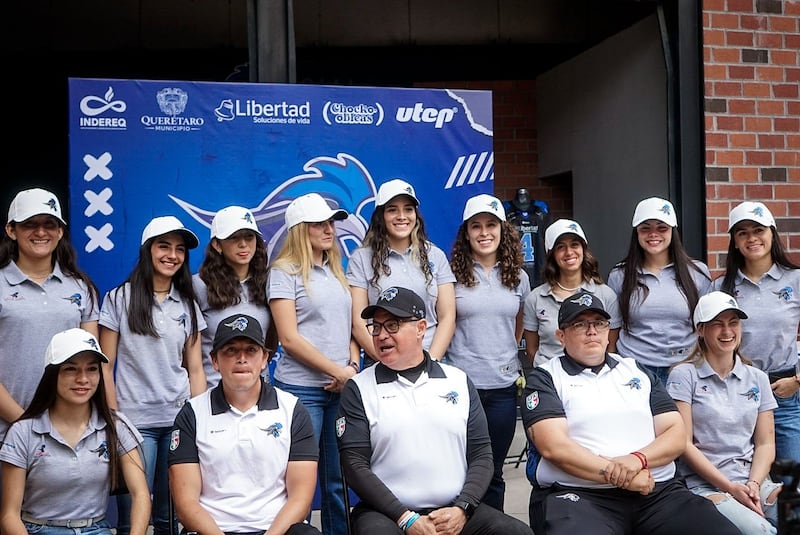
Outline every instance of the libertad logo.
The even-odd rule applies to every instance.
[[[439,109],[433,108],[425,108],[423,104],[418,102],[412,107],[398,107],[396,115],[397,122],[433,123],[435,128],[440,129],[444,124],[452,121],[455,113],[459,110],[456,107]]]
[[[81,99],[79,106],[81,112],[85,117],[79,117],[79,127],[82,129],[96,129],[119,130],[126,129],[127,125],[125,117],[110,117],[102,118],[97,116],[109,111],[120,113],[125,112],[127,107],[125,102],[121,100],[114,100],[114,93],[110,85],[103,98],[93,95],[88,95]]]
[[[278,124],[310,124],[310,101],[299,104],[295,104],[284,101],[278,102],[259,102],[254,99],[224,99],[214,111],[218,122],[229,121],[242,117],[251,119],[253,123]]]
[[[182,117],[187,105],[189,97],[187,92],[179,88],[163,88],[156,93],[156,100],[160,110],[165,115],[161,116],[153,116],[145,115],[141,116],[141,122],[148,130],[165,131],[186,131],[199,130],[204,124],[205,120],[201,117]]]
[[[329,125],[338,124],[371,125],[379,126],[383,122],[384,116],[384,111],[381,105],[376,102],[374,106],[367,104],[347,105],[343,103],[329,101],[324,104],[322,112],[324,121]]]

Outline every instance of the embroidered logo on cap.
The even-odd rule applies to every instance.
[[[243,332],[247,329],[248,325],[248,319],[244,317],[240,316],[234,320],[230,323],[224,324],[224,326],[229,327],[233,330],[238,330]]]

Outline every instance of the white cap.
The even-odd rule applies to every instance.
[[[728,294],[721,291],[714,291],[700,297],[693,313],[693,320],[695,327],[702,323],[708,322],[714,319],[721,313],[728,310],[732,310],[736,312],[740,319],[745,319],[748,317],[746,313],[740,309],[736,300]]]
[[[762,202],[745,201],[736,206],[729,214],[729,223],[728,232],[739,222],[745,220],[751,220],[765,227],[775,227],[776,225],[774,217],[768,208]]]
[[[569,233],[574,234],[581,238],[586,245],[588,241],[581,226],[575,221],[568,219],[559,219],[551,224],[546,230],[545,235],[545,246],[546,252],[549,252],[554,246],[561,236]]]
[[[108,363],[109,359],[103,354],[95,337],[90,333],[80,328],[73,328],[55,334],[47,347],[45,354],[45,366],[50,365],[58,365],[63,363],[75,355],[82,352],[88,351],[93,353],[100,357],[101,361]]]
[[[675,210],[673,204],[668,200],[656,197],[650,197],[639,202],[635,210],[632,221],[632,227],[636,227],[645,221],[652,219],[661,221],[673,227],[677,227],[677,220]]]
[[[504,208],[501,201],[497,198],[491,195],[485,194],[479,194],[467,200],[463,213],[462,221],[466,221],[475,215],[485,213],[493,215],[502,221],[506,221],[506,216]]]
[[[7,222],[22,222],[36,215],[49,215],[55,217],[65,225],[59,201],[54,194],[44,189],[35,188],[21,191],[15,196],[10,205]]]
[[[291,228],[302,222],[309,223],[322,222],[330,219],[339,220],[347,219],[348,215],[346,211],[342,209],[331,209],[325,199],[317,193],[309,193],[293,200],[286,209],[285,214],[285,220],[287,228]]]
[[[379,188],[375,203],[376,207],[383,206],[396,197],[400,195],[406,195],[412,198],[416,205],[419,206],[419,200],[416,195],[413,186],[407,182],[401,179],[392,179],[382,184]]]
[[[192,249],[198,246],[199,241],[196,235],[184,226],[180,220],[174,216],[160,216],[152,219],[146,226],[143,231],[141,241],[142,246],[148,240],[152,238],[173,232],[177,232],[183,235],[187,249]]]
[[[261,235],[253,215],[250,210],[240,206],[228,206],[218,211],[215,215],[211,223],[210,238],[225,239],[229,237],[237,231],[245,229],[254,231],[256,234]]]

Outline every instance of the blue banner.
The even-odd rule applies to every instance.
[[[492,104],[489,91],[413,89],[295,85],[89,79],[69,79],[70,191],[70,232],[81,263],[103,292],[118,284],[128,275],[137,257],[142,229],[153,216],[174,214],[200,237],[201,247],[191,253],[191,270],[196,273],[209,237],[210,222],[217,209],[234,204],[252,209],[273,257],[285,234],[283,214],[286,204],[299,195],[315,191],[351,215],[336,226],[346,256],[362,242],[374,207],[374,197],[380,183],[399,177],[415,185],[431,240],[449,253],[466,198],[493,190]]]

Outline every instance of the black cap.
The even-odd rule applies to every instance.
[[[372,318],[378,309],[382,309],[395,316],[401,318],[408,318],[423,319],[426,315],[425,303],[416,293],[408,289],[400,287],[391,287],[380,293],[377,303],[367,307],[361,312],[361,317],[365,319]]]
[[[214,352],[235,338],[245,338],[249,339],[263,347],[265,342],[264,336],[261,325],[256,319],[251,316],[240,314],[236,314],[228,317],[222,320],[218,325],[213,342],[211,351]]]
[[[579,315],[584,312],[589,311],[597,312],[607,319],[610,319],[610,314],[604,309],[603,304],[596,296],[589,292],[583,291],[567,298],[563,301],[559,310],[558,321],[559,328],[573,321]]]

